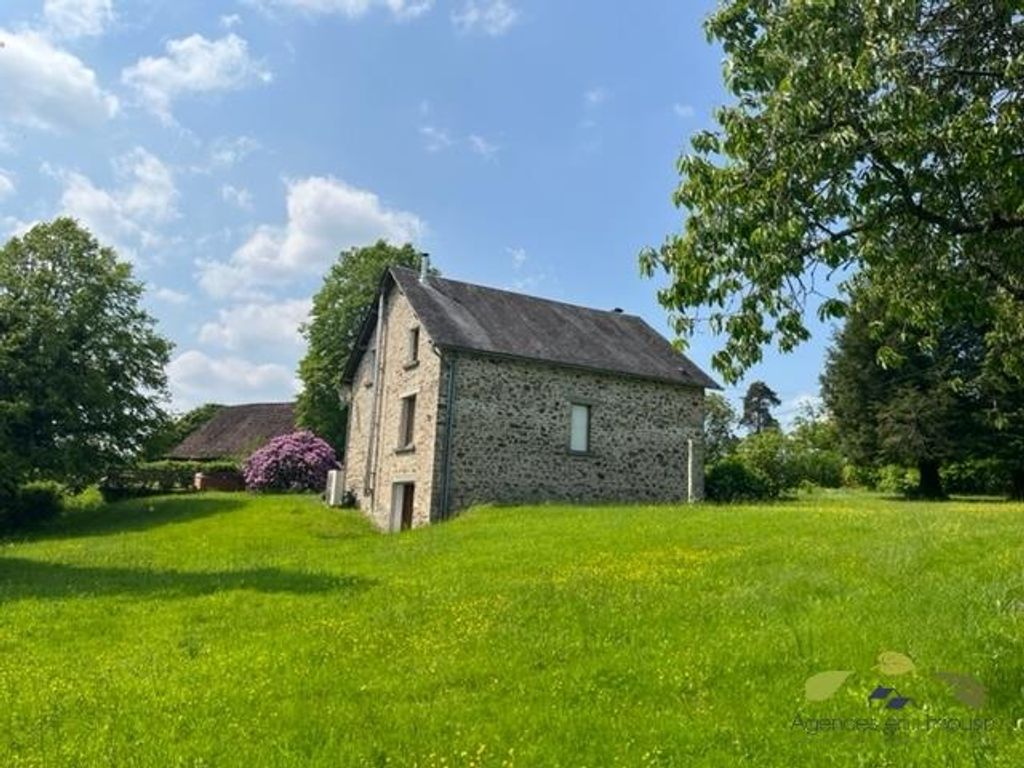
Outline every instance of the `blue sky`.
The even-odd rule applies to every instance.
[[[700,23],[714,3],[647,0],[639,3],[514,0],[176,0],[6,0],[0,7],[0,233],[5,237],[61,213],[75,216],[132,263],[148,287],[146,303],[176,346],[168,371],[174,406],[290,398],[302,345],[297,329],[323,274],[340,249],[382,238],[415,241],[447,276],[597,307],[624,307],[668,335],[666,314],[654,300],[659,281],[639,277],[636,253],[681,227],[682,214],[671,206],[676,159],[692,132],[710,124],[713,107],[726,99],[721,83],[721,52],[707,43]],[[753,378],[765,379],[783,398],[784,419],[800,400],[814,396],[829,329],[815,324],[815,339],[787,357],[768,352],[764,363],[727,394],[735,401]],[[717,341],[703,332],[687,354],[706,368]]]

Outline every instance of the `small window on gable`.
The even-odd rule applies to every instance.
[[[413,447],[414,443],[414,435],[416,404],[416,395],[411,395],[401,399],[401,409],[399,429],[398,449],[408,449]]]
[[[374,385],[376,378],[376,353],[375,349],[368,349],[366,353],[366,364],[365,385],[368,387]]]
[[[570,450],[575,453],[586,453],[590,451],[590,428],[591,406],[583,404],[572,404],[571,411]]]
[[[410,363],[418,362],[419,351],[420,331],[419,326],[410,328],[408,338],[407,361]]]

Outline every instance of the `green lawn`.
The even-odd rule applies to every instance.
[[[397,536],[377,535],[354,513],[326,509],[310,498],[210,494],[126,503],[75,516],[54,532],[0,547],[0,765],[81,766],[478,766],[809,765],[1023,765],[1024,749],[1024,506],[985,500],[939,504],[909,503],[862,495],[822,495],[765,507],[478,509],[448,524]],[[867,705],[866,694],[882,682],[915,701],[892,717],[900,730],[809,733],[793,725],[795,717],[883,719],[891,715]],[[977,712],[963,705],[931,674],[939,669],[971,675],[986,686],[989,700]],[[804,680],[824,670],[856,671],[828,702],[805,702]],[[872,667],[883,650],[908,654],[918,670],[894,679]],[[968,733],[921,727],[927,716],[993,722]]]

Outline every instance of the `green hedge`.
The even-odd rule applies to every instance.
[[[198,472],[211,473],[239,473],[239,463],[234,461],[211,461],[207,462],[163,460],[141,463],[132,467],[111,471],[100,483],[99,488],[106,502],[126,498],[194,490],[194,477]]]
[[[727,457],[712,465],[707,469],[705,477],[705,495],[708,500],[723,502],[731,502],[754,501],[768,498],[770,494],[770,487],[761,474],[736,457]]]
[[[7,490],[0,496],[0,534],[17,533],[37,528],[58,517],[63,510],[64,489],[60,484],[49,481],[35,481],[24,484],[14,491]]]
[[[1011,491],[1011,473],[1005,462],[995,459],[971,459],[944,466],[940,473],[946,493],[981,495],[1008,495]]]
[[[910,496],[918,486],[920,477],[918,470],[914,468],[908,468],[893,464],[886,464],[877,470],[876,489],[882,492]]]
[[[241,462],[233,460],[189,461],[173,460],[160,460],[156,461],[143,462],[135,466],[135,469],[149,471],[188,471],[194,474],[198,472],[214,473],[219,472],[236,472],[241,471]]]

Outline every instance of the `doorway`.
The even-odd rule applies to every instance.
[[[413,525],[413,518],[415,487],[415,483],[394,483],[392,497],[392,531],[401,531],[410,530]]]

